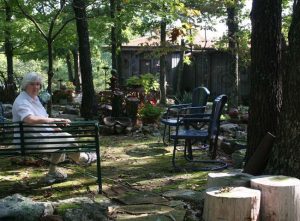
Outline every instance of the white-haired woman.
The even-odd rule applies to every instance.
[[[21,121],[28,124],[44,124],[56,122],[59,122],[67,124],[70,123],[70,119],[58,118],[50,118],[47,113],[45,109],[41,103],[38,97],[41,87],[42,83],[42,79],[40,75],[34,72],[30,72],[24,76],[21,84],[21,88],[22,92],[18,95],[14,102],[12,110],[13,117],[13,121],[16,122]],[[57,169],[56,165],[60,162],[64,161],[65,157],[65,154],[58,153],[56,154],[51,154],[50,161],[50,166],[49,171],[45,180],[53,182],[63,180],[67,178],[67,175],[61,171]],[[78,163],[90,163],[96,159],[95,155],[91,153],[71,153],[67,155],[73,160]],[[38,134],[34,132],[34,136],[39,136],[43,137],[43,133]],[[48,130],[54,130],[51,128],[45,128]],[[72,138],[66,138],[69,139],[74,139]]]

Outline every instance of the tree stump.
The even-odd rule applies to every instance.
[[[261,176],[256,178],[251,179],[251,187],[257,189],[261,190],[261,215],[262,221],[300,221],[300,180],[296,178],[284,176]]]
[[[250,179],[254,177],[253,176],[249,174],[245,173],[235,172],[223,172],[221,173],[209,173],[208,176],[207,183],[206,187],[209,188],[213,187],[232,186],[238,187],[239,186],[250,187]]]
[[[244,187],[225,187],[223,188],[210,188],[206,190],[205,195],[203,218],[204,221],[240,221],[244,220],[251,221],[255,221],[259,220],[260,201],[261,195],[260,191]]]

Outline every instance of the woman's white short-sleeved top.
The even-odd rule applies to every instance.
[[[14,102],[13,105],[12,111],[13,117],[13,121],[15,122],[19,121],[23,121],[26,117],[30,115],[48,117],[48,115],[45,109],[40,102],[38,97],[34,98],[34,99],[28,95],[25,91],[22,91],[17,97]]]

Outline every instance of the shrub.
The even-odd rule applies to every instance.
[[[147,94],[152,90],[155,91],[159,89],[159,83],[156,76],[150,73],[148,73],[140,75],[140,77],[136,76],[131,76],[131,77],[127,79],[127,86],[132,87],[143,87],[145,91],[146,95]]]
[[[154,106],[149,103],[148,103],[144,105],[138,110],[138,115],[143,122],[146,123],[153,123],[157,121],[161,114],[163,110],[163,109],[157,106]]]

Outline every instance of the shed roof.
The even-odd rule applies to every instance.
[[[133,48],[145,46],[152,47],[156,47],[160,45],[160,36],[156,35],[151,35],[153,36],[148,35],[150,36],[144,36],[130,40],[128,43],[125,43],[121,46],[126,47],[133,47]],[[196,34],[193,38],[194,38],[192,46],[196,49],[203,49],[214,48],[214,44],[215,42],[216,41],[207,39],[199,33],[200,34]],[[181,37],[179,37],[178,36],[177,41],[173,42],[169,39],[167,39],[167,41],[170,45],[171,46],[175,46],[175,47],[180,45]],[[187,47],[189,47],[188,44]]]

